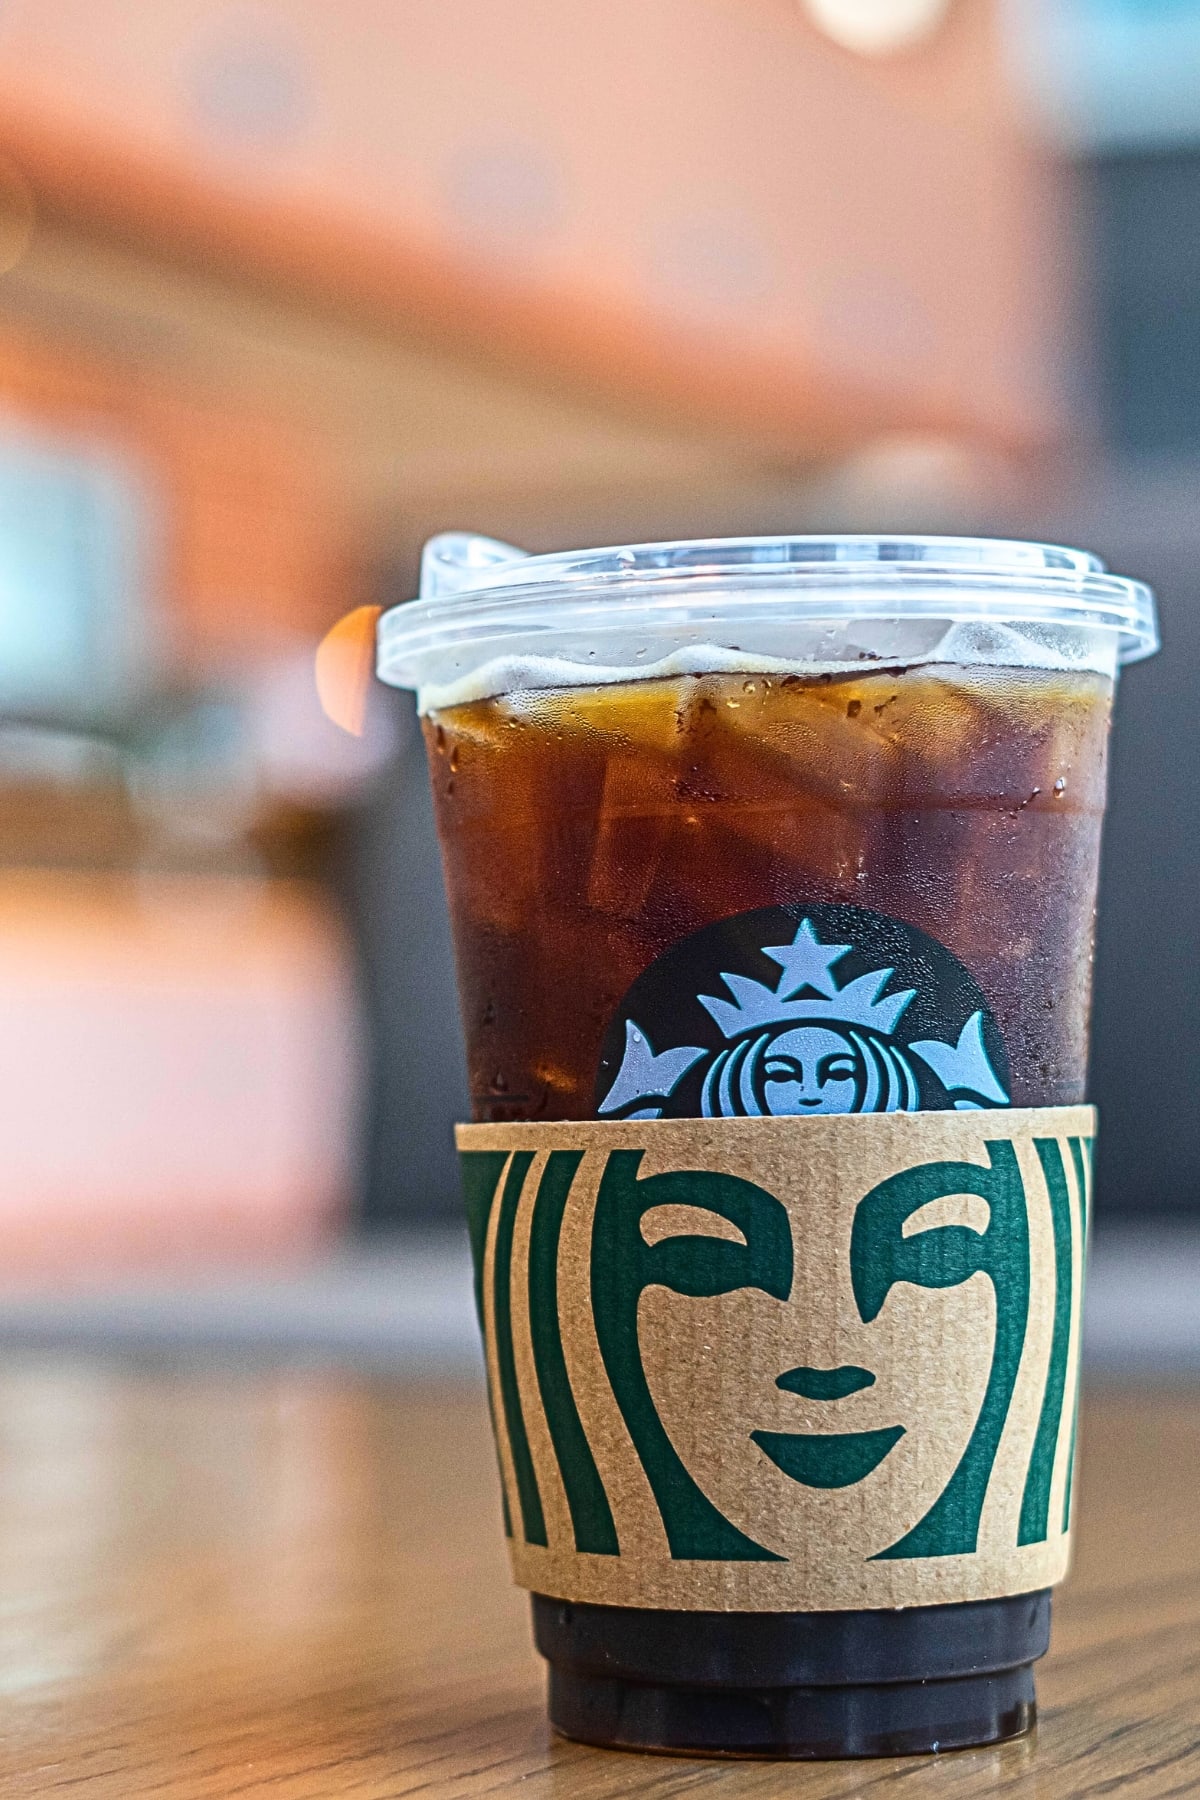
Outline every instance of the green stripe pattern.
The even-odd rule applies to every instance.
[[[532,1225],[529,1258],[529,1298],[531,1331],[538,1384],[571,1518],[576,1550],[614,1556],[620,1549],[610,1505],[577,1410],[564,1355],[560,1321],[557,1266],[562,1224],[571,1185],[582,1159],[582,1151],[554,1151],[549,1154],[538,1189]]]
[[[545,1546],[548,1542],[541,1498],[522,1411],[513,1344],[511,1305],[511,1278],[514,1231],[520,1196],[534,1152],[513,1152],[501,1199],[493,1262],[493,1309],[497,1366],[503,1414],[510,1447],[525,1543]]]
[[[510,1154],[506,1151],[460,1152],[460,1160],[466,1216],[473,1263],[475,1305],[481,1333],[486,1343],[484,1288],[486,1243],[493,1202]],[[512,1524],[507,1494],[501,1480],[501,1502],[505,1535],[512,1538]],[[496,1435],[496,1418],[489,1381],[486,1387],[488,1406],[494,1435]]]
[[[1074,1137],[1069,1140],[1076,1181],[1079,1240],[1081,1247],[1081,1275],[1086,1266],[1091,1227],[1093,1139]],[[1062,1514],[1062,1531],[1067,1531],[1070,1527],[1078,1420],[1079,1363],[1077,1365],[1075,1388],[1072,1398],[1071,1433]]]
[[[1072,1225],[1070,1198],[1062,1150],[1057,1139],[1036,1139],[1035,1146],[1050,1200],[1055,1260],[1055,1301],[1049,1362],[1038,1425],[1023,1494],[1017,1541],[1021,1546],[1047,1540],[1050,1494],[1062,1418],[1070,1340],[1073,1287]]]

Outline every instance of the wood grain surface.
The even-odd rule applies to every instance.
[[[60,1795],[79,1800],[259,1796],[266,1800],[508,1795],[598,1800],[600,1796],[687,1795],[854,1797],[899,1792],[957,1798],[1003,1790],[1015,1800],[1167,1800],[1200,1794],[1200,1393],[1131,1391],[1093,1396],[1084,1423],[1080,1554],[1058,1603],[1054,1646],[1040,1673],[1041,1720],[1036,1736],[1001,1748],[875,1764],[742,1765],[593,1751],[553,1739],[543,1719],[541,1671],[529,1647],[524,1598],[508,1586],[486,1421],[478,1390],[414,1388],[316,1372],[220,1370],[179,1374],[86,1362],[10,1364],[0,1384],[0,1796]]]

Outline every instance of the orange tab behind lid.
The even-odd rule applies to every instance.
[[[318,647],[315,660],[315,682],[320,703],[326,715],[342,729],[355,736],[363,735],[368,693],[373,674],[376,628],[382,610],[379,606],[367,605],[355,609],[341,618],[328,632]]]

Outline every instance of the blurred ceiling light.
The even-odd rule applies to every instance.
[[[550,157],[537,146],[519,143],[461,146],[450,162],[445,183],[445,200],[451,222],[463,235],[492,247],[525,249],[550,237],[560,226],[568,210],[563,175]]]
[[[6,159],[0,157],[0,275],[13,268],[22,260],[33,238],[36,222],[36,210],[32,190],[19,168]]]
[[[654,232],[651,267],[657,284],[674,305],[699,315],[722,314],[750,308],[768,296],[775,283],[775,272],[764,244],[748,230],[742,220],[715,215],[663,223]]]
[[[1013,493],[1014,470],[999,456],[979,446],[934,433],[896,432],[883,434],[844,460],[825,480],[825,504],[847,522],[847,529],[926,530],[957,531],[984,515],[1001,516]]]
[[[244,37],[233,35],[204,42],[191,54],[185,72],[185,87],[194,116],[211,139],[247,150],[273,151],[287,148],[300,137],[312,113],[311,79],[304,58],[292,45],[253,34]]]
[[[828,37],[846,49],[868,55],[883,55],[909,48],[928,36],[942,23],[949,10],[950,0],[802,0],[803,9],[814,24]]]

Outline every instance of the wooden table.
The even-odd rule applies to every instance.
[[[529,1648],[523,1599],[507,1585],[486,1422],[476,1389],[419,1390],[326,1373],[223,1369],[184,1374],[99,1364],[9,1364],[0,1388],[0,1796],[71,1794],[74,1800],[223,1797],[324,1800],[521,1794],[535,1800],[677,1794],[859,1796],[889,1793],[1015,1797],[1144,1800],[1200,1795],[1200,1393],[1096,1396],[1086,1415],[1079,1566],[1059,1605],[1054,1648],[1039,1677],[1043,1713],[1036,1738],[988,1750],[874,1764],[738,1765],[600,1752],[553,1740],[543,1720],[540,1669]]]

